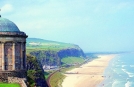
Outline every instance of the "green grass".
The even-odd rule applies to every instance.
[[[49,79],[47,78],[54,72],[56,71],[53,70],[51,71],[45,71],[44,73],[45,79]]]
[[[66,73],[65,72],[74,68],[78,67],[80,66],[72,66],[70,67],[61,69],[60,72],[58,71],[54,74],[53,75],[50,80],[50,83],[51,87],[63,87],[61,85],[65,77],[67,77],[62,73]]]
[[[0,87],[21,87],[20,84],[14,83],[0,83]]]
[[[79,57],[68,57],[61,59],[62,62],[68,64],[83,63],[84,61],[84,59]]]
[[[49,77],[50,73],[48,72],[44,72],[45,79],[47,79]]]
[[[79,67],[79,65],[75,66],[69,66],[71,67],[61,69],[61,72],[64,73],[67,71],[71,70],[75,68]]]
[[[58,53],[58,51],[63,49],[74,48],[78,49],[80,48],[76,45],[68,43],[65,43],[53,41],[46,40],[35,38],[28,38],[27,41],[26,47],[27,51],[26,49],[27,53],[29,53],[33,51],[44,50],[48,50],[57,51]],[[32,42],[39,43],[39,45],[34,45],[28,44]]]
[[[57,72],[51,77],[50,82],[51,87],[61,87],[61,82],[62,84],[64,77],[65,79],[65,75],[62,74],[62,73],[58,71],[59,72]]]
[[[69,45],[71,44],[67,45],[57,45],[59,46],[55,45],[51,45],[43,46],[45,45],[37,46],[33,46],[29,45],[31,46],[27,45],[26,49],[28,50],[26,50],[28,54],[29,53],[33,51],[44,50],[48,51],[47,50],[53,51],[57,51],[58,53],[59,50],[71,48],[76,48],[77,50],[78,47],[74,45]]]

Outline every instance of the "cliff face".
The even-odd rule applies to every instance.
[[[80,49],[72,48],[69,48],[61,50],[58,52],[57,53],[60,58],[69,57],[67,56],[76,57],[85,57],[85,55],[83,51],[81,50],[83,49],[78,48]]]
[[[43,66],[44,65],[48,65],[55,66],[59,65],[61,59],[67,57],[85,57],[85,55],[83,51],[81,50],[83,49],[78,48],[80,49],[76,48],[66,48],[68,49],[63,49],[58,51],[58,52],[50,50],[46,51],[45,49],[45,51],[43,50],[30,52],[31,55],[36,56],[37,60],[40,61],[41,65]]]
[[[43,50],[38,50],[40,51],[36,51],[30,52],[30,54],[36,57],[39,62],[40,60],[40,62],[42,66],[45,65],[57,65],[58,62],[57,62],[59,58],[57,54],[57,52],[48,50],[49,51]]]

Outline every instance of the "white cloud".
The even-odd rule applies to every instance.
[[[1,8],[1,12],[4,13],[8,13],[13,11],[13,6],[10,4],[6,4]]]

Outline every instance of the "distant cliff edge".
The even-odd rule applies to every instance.
[[[79,46],[74,44],[66,43],[59,42],[46,40],[34,38],[28,38],[27,41],[27,53],[32,55],[36,57],[38,61],[40,61],[42,66],[46,65],[47,66],[58,66],[60,62],[61,63],[62,63],[61,60],[63,58],[73,57],[84,58],[85,56],[84,52],[83,51]]]

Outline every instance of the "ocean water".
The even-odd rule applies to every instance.
[[[117,55],[114,59],[111,60],[109,64],[104,73],[105,78],[103,82],[98,85],[97,87],[134,87],[134,53],[128,53],[126,54],[121,54]]]

